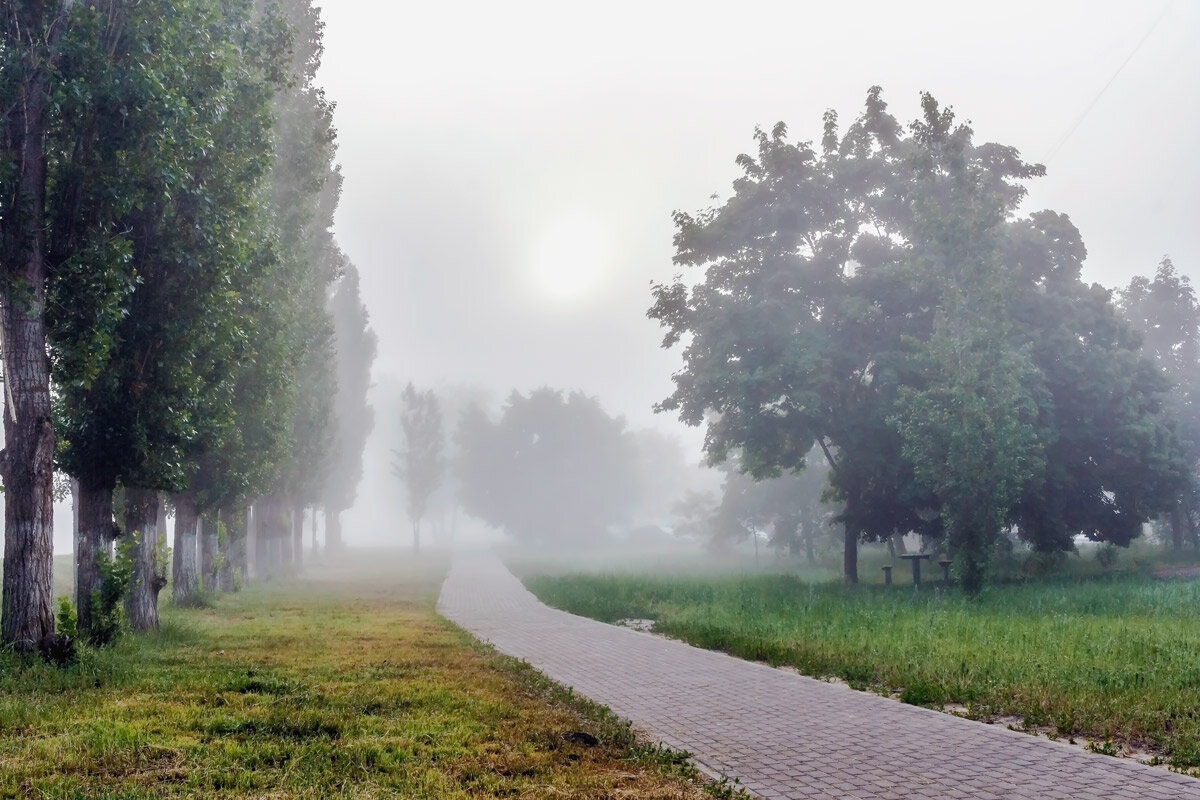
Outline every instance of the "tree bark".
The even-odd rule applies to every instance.
[[[199,593],[197,538],[197,516],[194,497],[189,491],[174,495],[175,517],[172,587],[174,601],[178,604],[188,604],[195,601]]]
[[[297,568],[301,567],[303,563],[303,556],[305,509],[302,507],[296,507],[292,513],[292,529],[291,533],[292,537],[293,561]]]
[[[52,477],[55,440],[50,411],[49,365],[47,356],[44,313],[47,272],[44,237],[47,166],[45,147],[50,79],[59,58],[56,46],[66,27],[66,8],[54,12],[51,3],[24,2],[4,5],[4,48],[20,60],[14,64],[14,97],[0,121],[0,152],[11,165],[6,194],[0,198],[0,326],[3,334],[4,412],[5,449],[0,456],[0,478],[4,485],[5,522],[2,595],[0,599],[0,644],[24,652],[34,651],[54,629],[52,606],[53,520]]]
[[[101,575],[98,560],[102,552],[107,553],[109,543],[114,539],[116,532],[113,517],[113,485],[96,485],[89,482],[77,481],[77,500],[76,566],[75,581],[77,620],[78,631],[83,638],[90,639],[95,632],[92,599],[101,589]]]
[[[316,506],[314,505],[311,509],[311,548],[314,554],[316,553],[319,547],[317,532],[317,525],[318,519]]]
[[[210,511],[201,515],[200,522],[200,574],[201,584],[205,591],[211,592],[216,590],[216,579],[215,558],[218,546],[218,535],[217,520],[214,512]]]
[[[126,535],[135,537],[133,578],[125,602],[126,616],[131,629],[135,631],[155,630],[159,627],[158,596],[167,579],[159,569],[158,556],[166,541],[160,542],[156,526],[159,499],[156,491],[138,488],[127,488],[125,494],[125,521]]]

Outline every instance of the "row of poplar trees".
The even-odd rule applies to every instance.
[[[13,0],[4,4],[4,38],[0,52],[0,303],[2,307],[5,448],[0,463],[5,509],[1,644],[23,651],[35,650],[54,630],[51,596],[54,469],[73,478],[76,494],[76,602],[81,636],[98,628],[101,565],[116,535],[125,536],[135,569],[124,607],[132,629],[156,628],[158,593],[166,583],[166,544],[155,525],[164,501],[176,512],[172,594],[184,603],[204,586],[230,588],[246,570],[246,506],[254,502],[259,569],[293,557],[294,520],[308,505],[327,508],[327,538],[337,541],[336,513],[352,504],[371,414],[364,398],[375,344],[359,297],[357,276],[331,234],[340,187],[331,104],[314,81],[322,53],[322,22],[308,0],[269,5],[253,0]],[[200,526],[207,532],[228,531],[219,544],[197,547],[197,519],[219,515],[223,523]],[[114,492],[119,488],[124,521],[114,524]],[[204,552],[211,576],[199,567]]]

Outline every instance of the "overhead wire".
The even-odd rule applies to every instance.
[[[1165,17],[1172,4],[1171,0],[1168,0],[1154,22],[1117,69],[1082,112],[1078,116],[1070,127],[1052,146],[1043,160],[1043,163],[1049,163],[1081,125],[1088,115],[1140,50],[1154,32]]]

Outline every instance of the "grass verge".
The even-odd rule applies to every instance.
[[[432,607],[446,562],[428,555],[419,564],[389,552],[373,556],[369,572],[343,567],[313,567],[309,578],[217,598],[209,609],[164,609],[164,630],[150,637],[128,637],[110,650],[85,652],[79,663],[63,671],[8,654],[0,657],[0,797],[124,800],[139,798],[351,798],[630,797],[691,799],[708,796],[703,779],[681,755],[640,745],[627,727],[605,710],[577,699],[519,662],[497,655],[436,615]]]
[[[1121,745],[1147,749],[1177,770],[1195,772],[1200,766],[1200,581],[1153,582],[1137,576],[1087,580],[1063,580],[989,587],[976,602],[929,587],[916,594],[911,588],[809,583],[784,575],[722,577],[574,576],[528,576],[525,584],[547,604],[611,623],[624,618],[653,618],[656,631],[700,646],[778,665],[790,665],[810,676],[842,679],[855,687],[896,695],[905,702],[952,709],[976,719],[1016,718],[1015,726],[1056,736],[1090,738],[1101,752],[1119,752]]]

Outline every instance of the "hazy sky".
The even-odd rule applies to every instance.
[[[381,343],[375,369],[378,433],[368,457],[363,500],[399,493],[386,465],[395,440],[395,389],[409,379],[421,385],[478,384],[502,395],[543,385],[584,390],[636,425],[670,425],[649,407],[667,394],[680,356],[659,350],[660,330],[645,317],[649,283],[672,277],[672,209],[697,210],[729,194],[737,154],[752,149],[752,128],[786,120],[794,137],[819,139],[823,111],[835,108],[845,125],[859,113],[868,87],[879,83],[894,114],[904,122],[918,115],[920,90],[928,90],[974,126],[977,139],[1015,145],[1027,159],[1047,163],[1048,176],[1033,184],[1028,210],[1046,207],[1070,214],[1090,248],[1085,277],[1111,287],[1152,271],[1165,253],[1185,275],[1200,269],[1200,136],[1200,2],[821,3],[571,2],[391,3],[339,0],[324,6],[327,46],[321,80],[336,103],[345,188],[337,220],[338,238],[361,272],[364,296]],[[349,521],[365,523],[375,514],[360,508]]]

